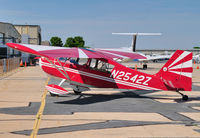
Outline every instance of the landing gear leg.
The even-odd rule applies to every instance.
[[[187,101],[188,100],[188,96],[183,94],[180,92],[178,91],[180,90],[176,90],[176,92],[180,94],[182,97],[182,98],[183,101]]]

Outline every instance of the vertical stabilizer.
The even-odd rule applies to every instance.
[[[163,81],[169,90],[176,90],[191,91],[192,89],[192,74],[193,70],[192,65],[192,53],[190,52],[179,50],[178,49],[168,61],[156,75],[157,76],[159,76]]]

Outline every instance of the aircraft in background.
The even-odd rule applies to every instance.
[[[111,33],[114,35],[127,35],[125,36],[129,35],[127,36],[132,36],[132,41],[131,45],[133,53],[134,52],[136,52],[136,44],[137,36],[159,36],[163,34],[160,33]]]
[[[37,56],[41,56],[39,63],[44,72],[54,77],[60,78],[63,80],[58,84],[51,84],[46,87],[51,95],[64,95],[69,92],[60,86],[65,82],[69,83],[72,88],[76,94],[80,94],[82,91],[89,90],[90,87],[99,88],[130,89],[158,91],[159,90],[173,91],[177,92],[182,95],[182,100],[188,100],[188,96],[179,92],[182,91],[192,91],[192,53],[187,51],[177,50],[164,66],[163,66],[159,72],[153,75],[137,71],[133,69],[127,67],[115,61],[114,58],[121,59],[125,58],[138,59],[145,59],[146,57],[137,53],[124,51],[121,49],[98,49],[76,48],[54,47],[50,46],[32,45],[25,44],[7,43],[6,45],[14,49],[24,52],[36,55]]]
[[[111,33],[114,35],[119,35],[132,36],[132,40],[131,47],[123,47],[121,48],[128,50],[126,51],[131,51],[136,52],[136,44],[137,36],[159,36],[163,34],[160,33]],[[144,63],[143,65],[143,69],[146,69],[147,68],[147,64],[145,64],[149,61],[157,62],[159,60],[168,60],[172,55],[171,53],[170,55],[168,54],[162,55],[158,54],[148,55],[144,55],[143,53],[139,53],[141,54],[144,56],[146,56],[146,59],[136,59],[135,61],[143,62]]]
[[[193,59],[196,63],[200,63],[200,55],[196,54],[198,55],[194,55],[193,58]]]
[[[139,62],[146,62],[150,61],[157,62],[160,60],[169,60],[173,54],[173,53],[169,55],[152,54],[153,55],[145,55],[146,57],[146,59],[138,59]]]

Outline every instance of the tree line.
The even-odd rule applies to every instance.
[[[63,43],[60,37],[55,36],[54,38],[53,36],[50,40],[51,45],[54,46],[58,46],[63,47],[61,46],[68,47],[88,47],[86,46],[85,45],[85,40],[84,42],[83,37],[79,36],[71,37],[67,38],[65,43],[63,46]]]

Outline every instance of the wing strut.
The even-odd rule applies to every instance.
[[[69,82],[71,82],[71,80],[68,74],[67,74],[67,72],[64,70],[63,66],[60,64],[59,60],[57,60],[65,73],[62,72],[56,65],[52,63],[52,61],[45,57],[59,72],[69,80]],[[65,74],[66,73],[66,74]]]
[[[66,72],[59,59],[57,59],[58,62],[62,68],[66,75],[69,81],[71,81],[71,80],[67,72]]]
[[[62,79],[62,80],[59,84],[58,86],[60,86],[64,83],[66,79]]]

